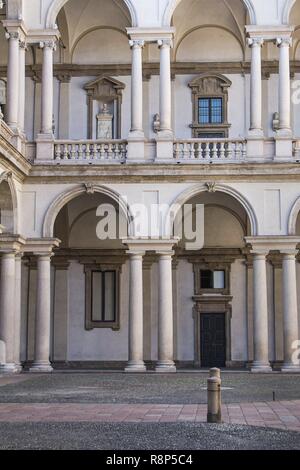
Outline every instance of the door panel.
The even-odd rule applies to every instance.
[[[200,332],[201,336],[201,367],[225,367],[226,361],[226,343],[225,320],[225,314],[201,314]]]

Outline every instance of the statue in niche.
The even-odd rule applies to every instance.
[[[105,102],[102,107],[101,111],[97,116],[97,140],[111,140],[113,137],[113,116],[109,111],[108,106]]]

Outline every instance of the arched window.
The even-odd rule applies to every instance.
[[[193,138],[223,138],[228,137],[229,129],[231,125],[228,122],[228,89],[231,85],[231,81],[219,74],[202,74],[188,84],[192,91],[193,111],[193,121],[191,125]]]

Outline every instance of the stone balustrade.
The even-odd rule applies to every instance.
[[[185,140],[176,140],[174,144],[174,160],[179,163],[179,162],[210,163],[237,163],[246,161],[247,157],[247,144],[245,140],[215,139],[187,139]]]
[[[61,162],[93,162],[106,163],[104,162],[113,163],[113,162],[120,163],[125,162],[127,157],[127,141],[123,140],[99,141],[75,141],[67,140],[65,141],[56,141],[54,145],[54,160]]]
[[[13,136],[13,132],[10,128],[4,121],[1,117],[0,119],[0,136],[6,140],[6,141],[11,142]]]

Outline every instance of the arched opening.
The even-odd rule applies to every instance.
[[[183,0],[169,0],[169,2],[166,8],[163,19],[163,24],[167,26],[171,24],[172,18],[174,12],[180,4],[181,3],[185,1]],[[256,18],[255,9],[253,5],[252,0],[232,0],[232,2],[230,2],[233,6],[238,2],[243,2],[247,11],[249,18],[248,24],[255,24],[256,22]]]
[[[58,14],[61,10],[70,0],[56,0],[52,2],[47,13],[46,20],[46,27],[51,28],[55,27]],[[131,0],[113,0],[113,2],[109,2],[115,4],[124,10],[129,17],[131,25],[133,26],[137,26],[137,20],[135,8],[132,4]],[[86,2],[85,4],[84,6],[86,6]]]
[[[88,139],[99,140],[103,137],[108,136],[103,140],[127,138],[131,122],[126,117],[130,111],[130,99],[131,55],[126,28],[133,26],[131,0],[90,0],[83,2],[79,0],[59,0],[52,3],[48,12],[47,27],[51,28],[55,27],[59,29],[60,36],[54,55],[53,133],[56,139],[65,140],[84,140]],[[99,84],[93,98],[91,107],[91,98],[84,86],[104,75],[121,81],[124,86],[122,93],[111,97],[111,90],[104,84]],[[36,109],[28,108],[33,115],[38,116],[41,97],[40,73],[36,73],[35,80],[28,80],[26,95],[31,97],[28,107],[35,103]],[[26,120],[26,133],[29,138],[34,140],[40,131],[40,117],[36,118]],[[43,59],[43,52],[38,46],[34,44],[33,59],[37,69],[41,67]]]
[[[252,297],[252,268],[250,264],[249,252],[245,242],[245,237],[251,235],[255,229],[255,217],[251,211],[234,193],[225,193],[226,189],[213,184],[202,188],[194,188],[177,200],[183,204],[183,210],[178,212],[175,228],[183,228],[183,236],[178,247],[178,303],[176,316],[179,348],[198,367],[244,367],[252,353],[251,345],[252,333],[252,311],[248,309],[248,299]],[[202,247],[191,244],[190,225],[191,221],[198,240],[203,242]],[[184,338],[194,336],[194,346],[184,345]],[[200,216],[199,207],[204,207],[204,220]],[[183,217],[182,223],[178,225],[179,217]],[[185,218],[189,220],[186,225]]]
[[[241,64],[246,61],[250,61],[250,52],[246,44],[245,25],[250,23],[249,14],[246,4],[241,0],[213,0],[209,2],[202,0],[196,2],[192,0],[184,0],[177,2],[173,9],[171,23],[175,28],[175,34],[173,54],[173,61],[180,66],[181,73],[176,74],[175,84],[176,94],[174,98],[175,110],[185,108],[185,113],[175,113],[175,133],[178,138],[182,139],[199,137],[204,139],[221,138],[236,138],[245,134],[247,126],[247,113],[244,96],[247,85],[247,80],[241,69]],[[195,95],[188,85],[202,76],[204,72],[208,77],[197,93],[197,103],[195,104]],[[231,83],[226,93],[229,98],[223,96],[222,88],[213,78],[217,72]],[[240,114],[240,119],[236,119],[237,107]]]
[[[59,238],[61,242],[52,259],[52,289],[53,307],[52,330],[52,361],[56,364],[68,362],[78,364],[82,362],[88,367],[96,363],[98,368],[103,364],[114,363],[114,367],[127,360],[128,336],[128,284],[129,280],[127,254],[120,238],[127,237],[128,213],[122,203],[118,204],[117,195],[104,188],[90,188],[87,193],[85,188],[78,187],[56,199],[50,208],[45,220],[44,233]]]

